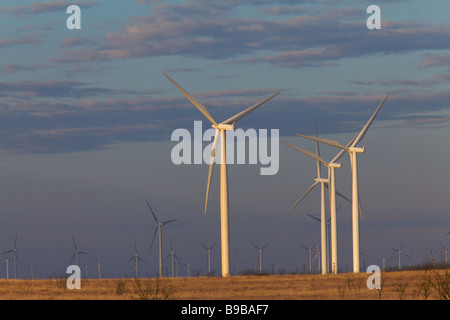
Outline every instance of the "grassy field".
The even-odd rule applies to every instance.
[[[233,276],[228,278],[214,277],[204,277],[148,279],[83,279],[80,290],[69,290],[66,286],[66,279],[62,277],[48,280],[0,280],[0,299],[7,300],[135,300],[139,299],[188,300],[364,300],[426,300],[450,299],[450,269],[444,270],[412,271],[381,272],[381,281],[382,285],[380,290],[375,289],[369,290],[365,284],[370,275],[365,273],[355,274],[349,273],[334,275],[265,275]]]

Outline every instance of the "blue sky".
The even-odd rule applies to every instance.
[[[346,143],[362,127],[387,91],[391,94],[362,143],[368,150],[359,157],[360,188],[365,219],[361,226],[361,260],[369,264],[381,264],[380,257],[392,258],[393,249],[405,242],[404,249],[417,264],[432,252],[438,254],[442,244],[449,247],[450,221],[448,195],[450,176],[446,163],[448,159],[450,50],[447,1],[350,1],[144,1],[5,1],[0,6],[0,157],[3,167],[0,186],[0,250],[10,250],[18,231],[19,277],[29,276],[27,265],[36,261],[35,274],[41,278],[64,273],[73,253],[71,234],[80,249],[91,253],[81,260],[94,273],[96,257],[101,259],[104,276],[134,275],[133,266],[125,264],[134,252],[134,238],[145,261],[140,274],[153,277],[157,269],[156,250],[148,251],[155,226],[144,200],[148,200],[161,220],[178,219],[164,230],[164,257],[168,254],[170,239],[178,256],[194,268],[206,272],[206,253],[201,246],[219,241],[218,176],[214,175],[208,215],[203,214],[208,165],[173,165],[170,155],[175,143],[169,139],[176,128],[193,129],[193,121],[202,120],[205,130],[210,125],[162,74],[166,72],[207,107],[217,120],[226,119],[259,100],[279,91],[280,95],[238,123],[242,129],[279,129],[282,140],[313,151],[313,143],[291,135],[295,133],[313,134],[316,121],[321,135]],[[270,244],[263,253],[264,269],[302,270],[308,255],[299,243],[311,246],[319,239],[319,225],[305,214],[319,214],[319,191],[315,191],[288,217],[285,212],[313,181],[315,162],[281,144],[279,172],[273,176],[259,176],[260,165],[229,165],[231,268],[236,255],[245,262],[240,268],[257,268],[257,252],[249,240],[259,245]],[[338,217],[340,269],[351,266],[350,205],[343,203]],[[373,3],[381,7],[381,30],[366,29],[366,8]],[[337,187],[350,196],[349,160],[347,155],[337,173]],[[80,5],[82,30],[66,29],[67,6]],[[213,269],[220,273],[219,244],[212,255]],[[324,159],[331,160],[337,150],[324,145],[321,150]]]

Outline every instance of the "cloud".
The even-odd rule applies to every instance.
[[[447,54],[440,54],[442,55],[436,54],[432,54],[428,55],[422,60],[420,66],[424,67],[447,66],[450,65],[450,53],[445,53]]]
[[[8,7],[4,8],[0,8],[0,13],[5,13],[12,16],[17,17],[21,17],[25,15],[34,14],[40,14],[52,12],[65,12],[68,6],[74,3],[66,1],[41,1],[39,2],[33,2],[25,6]],[[76,5],[87,8],[97,5],[98,3],[94,1],[77,1]]]
[[[360,10],[350,7],[322,6],[307,15],[297,15],[309,8],[301,5],[308,2],[284,1],[288,6],[273,5],[273,1],[249,1],[246,5],[263,6],[260,11],[278,19],[272,19],[260,14],[242,16],[234,12],[244,1],[217,1],[189,0],[179,4],[155,3],[147,16],[136,17],[119,31],[107,33],[95,48],[77,48],[62,51],[53,61],[64,63],[90,61],[94,62],[155,57],[177,56],[215,60],[230,60],[234,63],[253,64],[265,64],[275,67],[299,68],[315,66],[333,65],[344,59],[367,56],[405,53],[417,51],[449,49],[450,25],[423,25],[413,21],[397,22],[383,20],[383,28],[374,32],[365,26],[365,20],[360,18]],[[298,12],[295,16],[285,14],[289,12]]]
[[[34,33],[36,34],[31,34],[24,37],[14,39],[10,39],[0,38],[0,48],[3,48],[12,46],[16,45],[37,44],[42,43],[41,34],[38,34]]]
[[[22,81],[0,82],[0,148],[19,153],[63,153],[104,148],[116,141],[143,141],[160,140],[169,141],[172,131],[178,128],[192,130],[194,121],[201,120],[209,124],[200,112],[183,96],[175,90],[170,94],[159,90],[149,91],[118,90],[98,87],[93,84],[83,82],[54,80],[42,82]],[[304,134],[312,133],[314,123],[318,120],[321,134],[353,132],[360,130],[362,126],[381,100],[385,93],[370,95],[362,95],[352,91],[334,92],[323,92],[316,96],[306,97],[291,97],[282,93],[239,122],[239,128],[251,128],[280,129],[280,136],[290,135],[302,128]],[[377,123],[388,120],[403,126],[445,126],[449,124],[447,115],[439,116],[440,112],[449,109],[450,92],[446,91],[440,92],[420,92],[398,95],[393,91],[377,118]],[[218,121],[226,119],[274,93],[274,89],[241,89],[239,90],[222,90],[207,92],[191,92],[199,101],[205,104],[211,113]],[[428,112],[435,112],[434,116],[428,116]]]

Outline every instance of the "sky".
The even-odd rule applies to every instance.
[[[97,259],[101,261],[102,277],[133,277],[135,264],[128,262],[136,249],[144,261],[140,266],[140,276],[155,276],[158,269],[156,242],[151,246],[155,223],[145,201],[149,202],[160,221],[178,220],[163,227],[163,257],[170,255],[170,243],[180,260],[178,275],[186,277],[188,262],[191,275],[207,273],[206,247],[216,244],[211,255],[212,269],[220,275],[219,166],[214,171],[207,215],[203,214],[208,170],[208,164],[174,164],[171,155],[178,142],[170,140],[175,129],[185,129],[194,134],[194,121],[202,121],[203,131],[211,127],[208,120],[166,79],[164,72],[205,105],[216,120],[221,122],[276,92],[280,94],[238,122],[235,128],[279,131],[279,140],[314,152],[315,144],[292,133],[313,135],[317,123],[319,135],[345,144],[362,128],[387,92],[389,96],[361,144],[367,151],[358,158],[359,186],[364,220],[360,223],[361,263],[381,265],[383,256],[389,266],[394,264],[393,249],[403,246],[403,265],[421,263],[433,256],[441,258],[442,246],[450,248],[450,204],[448,198],[450,175],[448,168],[450,125],[450,25],[448,21],[448,0],[345,1],[193,0],[180,1],[136,0],[31,1],[3,0],[0,5],[0,210],[0,251],[12,250],[17,234],[18,278],[30,278],[30,264],[34,265],[34,277],[47,278],[62,275],[73,261],[73,237],[79,250],[89,253],[80,257],[80,264],[90,277],[97,277]],[[319,190],[315,190],[287,216],[288,209],[313,182],[316,173],[315,161],[281,143],[278,150],[279,168],[274,175],[260,175],[261,164],[228,164],[230,240],[230,271],[237,273],[236,259],[243,261],[239,268],[258,270],[258,253],[250,241],[261,247],[268,243],[261,256],[264,271],[304,271],[309,255],[301,245],[312,247],[320,238],[320,225],[306,214],[320,216]],[[338,201],[338,250],[340,271],[351,271],[351,203]],[[351,178],[348,154],[342,158],[342,168],[336,171],[337,190],[351,197]],[[67,29],[67,7],[74,4],[81,8],[81,29]],[[381,9],[381,29],[368,29],[366,9],[374,3]],[[321,156],[329,162],[339,150],[334,147],[321,145]],[[5,259],[10,260],[10,278],[12,274],[12,254],[7,252],[0,263],[1,277],[6,277]],[[170,257],[163,264],[171,274]]]

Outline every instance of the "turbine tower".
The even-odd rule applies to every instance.
[[[331,227],[331,237],[332,273],[335,274],[338,272],[337,239],[337,228],[336,205],[336,199],[335,176],[335,168],[341,168],[341,163],[335,163],[334,161],[326,162],[318,155],[298,147],[292,145],[282,141],[283,143],[300,152],[320,162],[325,165],[328,169],[328,173],[329,195]]]
[[[151,244],[150,251],[151,251],[156,234],[157,230],[158,231],[159,245],[159,277],[162,277],[162,273],[163,265],[162,267],[163,262],[162,257],[162,227],[167,224],[176,221],[176,219],[163,222],[159,222],[155,214],[149,204],[147,200],[146,202],[151,213],[154,218],[156,225]]]
[[[259,272],[261,275],[262,271],[262,252],[264,249],[266,247],[270,244],[268,243],[261,248],[257,247],[254,243],[250,241],[253,246],[258,250],[259,260]]]
[[[202,243],[201,244],[207,252],[208,271],[208,276],[212,275],[211,274],[211,270],[210,265],[211,267],[210,261],[210,257],[212,250],[217,243],[217,242],[215,243],[210,247],[209,248],[207,247]]]
[[[226,130],[234,130],[236,122],[238,121],[257,108],[274,97],[279,94],[279,92],[265,99],[224,121],[220,123],[216,122],[209,112],[206,107],[199,102],[176,83],[165,73],[164,74],[167,78],[212,124],[212,127],[216,129],[215,136],[212,148],[211,155],[208,177],[205,205],[205,215],[207,210],[207,205],[215,155],[215,150],[219,133],[220,132],[221,139],[220,184],[220,215],[221,227],[222,277],[230,277],[229,246],[229,235],[228,200],[228,188],[227,177],[226,154]]]
[[[354,273],[360,273],[360,260],[359,237],[359,218],[358,216],[360,208],[360,204],[358,188],[357,161],[357,153],[365,153],[365,146],[361,148],[356,146],[364,137],[379,111],[389,95],[388,93],[383,99],[377,108],[361,131],[345,146],[338,142],[330,139],[326,139],[298,134],[297,135],[305,138],[323,143],[342,149],[331,162],[336,161],[342,157],[345,152],[348,152],[350,156],[352,175],[352,228],[353,250],[353,269]]]

